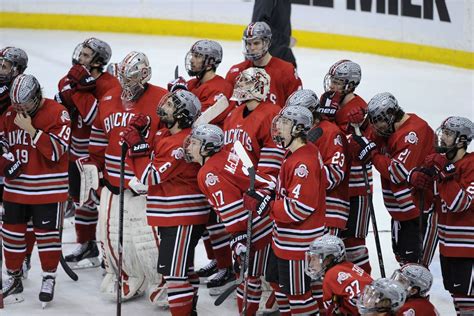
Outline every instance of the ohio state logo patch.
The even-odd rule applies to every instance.
[[[334,139],[334,145],[338,146],[336,145],[338,145],[342,147],[343,145],[341,135],[337,135]]]
[[[409,310],[403,312],[403,315],[406,316],[415,316],[416,314],[414,309],[410,308]]]
[[[343,282],[351,277],[351,274],[350,273],[340,272],[338,273],[337,282],[340,284],[344,283]]]
[[[177,160],[183,159],[184,157],[184,149],[180,147],[181,148],[178,148],[172,151],[171,156],[175,158]]]
[[[411,132],[409,132],[405,137],[405,142],[408,143],[412,144],[416,144],[418,143],[418,139],[417,134],[413,131]]]
[[[295,170],[294,175],[295,175],[301,178],[307,178],[307,177],[309,173],[307,166],[304,164],[300,164]]]
[[[205,182],[206,186],[212,186],[219,182],[218,177],[212,173],[208,173],[207,175],[206,173],[206,178]]]
[[[61,120],[63,123],[67,121],[70,121],[70,117],[68,112],[65,109],[63,112],[62,110],[61,116]]]

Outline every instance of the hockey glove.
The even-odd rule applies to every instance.
[[[7,85],[5,85],[0,87],[0,111],[2,111],[6,110],[11,103],[11,101],[9,93],[9,89]]]
[[[407,181],[415,188],[420,189],[424,189],[428,190],[433,189],[434,180],[433,175],[433,173],[428,169],[420,167],[416,167],[410,171]]]
[[[18,177],[21,173],[22,172],[21,167],[21,162],[15,159],[14,155],[10,152],[6,153],[4,153],[0,158],[0,171],[3,172],[3,176],[7,179],[14,179]]]
[[[234,235],[230,241],[230,246],[233,252],[236,257],[239,257],[243,255],[247,252],[246,239],[247,241],[247,234],[245,233],[242,233]]]
[[[258,216],[263,217],[267,215],[270,209],[274,199],[274,194],[268,194],[263,191],[256,191],[252,192],[248,190],[243,196],[243,202],[244,208],[253,212],[257,214]]]
[[[373,154],[376,151],[377,147],[375,143],[365,137],[356,135],[353,135],[352,141],[356,143],[358,145],[359,149],[352,153],[355,154],[355,159],[363,162],[366,163],[370,162]]]
[[[445,155],[443,155],[438,153],[434,153],[429,155],[425,158],[425,165],[427,168],[431,168],[435,170],[440,180],[444,180],[452,177],[455,175],[456,169],[454,164],[449,162]]]
[[[140,133],[140,134],[144,136],[149,128],[151,123],[151,119],[150,116],[139,113],[132,117],[129,123],[129,126],[132,126],[137,129]]]
[[[95,90],[96,86],[96,82],[95,78],[91,75],[89,71],[85,66],[79,64],[75,64],[70,70],[67,75],[70,80],[77,90],[84,91],[88,91]]]
[[[354,108],[347,113],[347,120],[348,120],[350,124],[358,125],[360,126],[365,121],[366,115],[365,111],[361,108]]]
[[[122,141],[128,144],[129,149],[128,153],[130,157],[134,157],[147,156],[150,151],[150,146],[143,138],[140,134],[138,130],[131,126],[128,126],[122,134]]]
[[[54,97],[55,101],[63,105],[68,111],[71,115],[75,110],[76,112],[76,108],[72,99],[72,96],[75,91],[74,89],[67,89],[57,93]]]
[[[340,102],[341,104],[344,97],[341,93],[332,91],[328,91],[328,92],[323,93],[320,99],[320,107],[316,111],[323,115],[328,119],[333,120],[335,116],[337,111],[340,107]]]
[[[168,87],[167,85],[168,91],[173,92],[179,89],[186,90],[188,90],[187,84],[186,80],[182,77],[181,76],[177,78],[168,83]]]

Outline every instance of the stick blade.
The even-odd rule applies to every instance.
[[[244,165],[247,169],[253,168],[254,166],[248,154],[244,148],[242,144],[238,139],[234,144],[234,149],[236,153],[242,161]]]

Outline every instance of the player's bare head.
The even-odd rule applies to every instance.
[[[376,94],[369,102],[368,105],[368,116],[369,120],[377,134],[384,137],[388,137],[394,133],[395,129],[395,123],[399,122],[403,117],[405,113],[398,104],[397,100],[392,94],[388,92]]]
[[[13,47],[4,47],[0,52],[0,84],[10,84],[15,77],[24,72],[27,67],[28,61],[28,57],[25,51],[19,48]]]
[[[76,47],[73,53],[73,57],[72,58],[73,64],[76,62],[87,67],[90,70],[95,68],[102,71],[105,66],[110,60],[112,53],[111,47],[105,42],[99,39],[93,37],[87,39]]]
[[[236,101],[242,103],[248,101],[255,100],[259,102],[265,101],[269,95],[270,89],[270,77],[266,71],[261,68],[252,67],[244,70],[240,73],[238,77],[234,87],[233,94],[230,100]]]
[[[266,55],[271,44],[272,33],[269,25],[265,22],[251,22],[245,29],[243,35],[243,53],[246,59],[253,61],[260,59]]]
[[[202,164],[205,158],[213,155],[221,150],[224,145],[224,133],[221,128],[215,125],[209,124],[202,124],[194,127],[191,133],[184,142],[185,157],[187,162],[197,162]]]
[[[160,117],[161,122],[165,123],[168,128],[172,128],[177,124],[178,129],[190,128],[201,112],[201,104],[198,98],[193,93],[186,90],[179,89],[165,95],[160,101],[157,109],[157,113]]]
[[[223,51],[221,46],[218,42],[210,40],[199,40],[194,44],[186,55],[185,60],[185,65],[187,72],[190,76],[195,76],[201,78],[208,71],[215,71],[221,62],[223,57]]]
[[[445,153],[448,159],[452,160],[460,149],[467,150],[468,145],[469,145],[474,137],[474,123],[469,119],[465,117],[455,116],[451,116],[444,120],[441,125],[436,129],[435,145],[436,151],[440,153]]]
[[[348,60],[340,60],[331,66],[328,72],[324,78],[324,89],[326,92],[331,91],[336,91],[341,93],[345,95],[354,92],[355,89],[359,84],[361,80],[361,67],[356,63],[352,61]]]
[[[34,76],[30,75],[20,74],[13,80],[10,92],[10,96],[12,105],[14,109],[17,113],[25,113],[31,116],[34,116],[39,108],[42,98],[42,94],[40,85],[38,81]]]
[[[149,61],[147,57],[144,53],[133,51],[126,55],[126,56],[120,63],[118,67],[118,77],[122,88],[122,92],[121,96],[122,100],[127,102],[131,101],[135,101],[144,93],[147,82],[151,79],[151,69]]]
[[[406,299],[406,292],[402,285],[397,281],[386,278],[381,278],[373,281],[371,284],[366,286],[362,293],[359,297],[357,303],[358,312],[362,315],[377,315],[377,313],[393,313],[400,309],[403,305]]]
[[[295,139],[299,138],[301,141],[306,142],[306,135],[313,125],[313,116],[309,109],[301,106],[284,107],[278,115],[274,118],[272,122],[271,135],[274,142],[280,147],[287,148],[292,144]]]
[[[316,93],[309,89],[300,89],[292,93],[288,98],[285,104],[285,107],[292,106],[302,106],[310,110],[313,115],[314,120],[321,118],[317,110],[320,106],[320,102],[318,97]]]
[[[397,281],[404,286],[406,290],[409,297],[426,297],[432,285],[433,281],[433,276],[427,268],[422,265],[414,263],[409,263],[396,270],[395,270],[390,279]]]
[[[346,260],[346,253],[344,244],[342,240],[336,236],[327,234],[318,238],[310,244],[309,250],[306,253],[305,259],[306,261],[306,274],[315,280],[321,279],[327,270],[337,264]]]

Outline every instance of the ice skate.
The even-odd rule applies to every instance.
[[[99,251],[95,241],[90,241],[85,243],[78,246],[71,254],[66,256],[65,259],[69,266],[73,269],[80,269],[91,268],[100,266]]]
[[[4,299],[4,304],[6,305],[18,303],[24,301],[23,293],[22,276],[22,272],[20,271],[17,272],[7,271],[8,277],[5,281],[3,285],[2,291]]]
[[[221,294],[225,289],[233,284],[235,280],[235,275],[232,270],[233,269],[227,268],[229,269],[222,269],[218,271],[214,278],[213,278],[207,283],[207,287],[209,290],[209,295],[212,296],[217,296]]]
[[[43,272],[43,276],[41,290],[39,294],[39,299],[42,303],[42,307],[43,309],[48,305],[46,304],[52,301],[54,297],[54,293],[55,283],[56,273],[48,272]]]
[[[197,275],[201,278],[207,278],[213,275],[218,272],[217,265],[217,261],[214,259],[212,259],[208,264],[197,271],[196,270]]]

